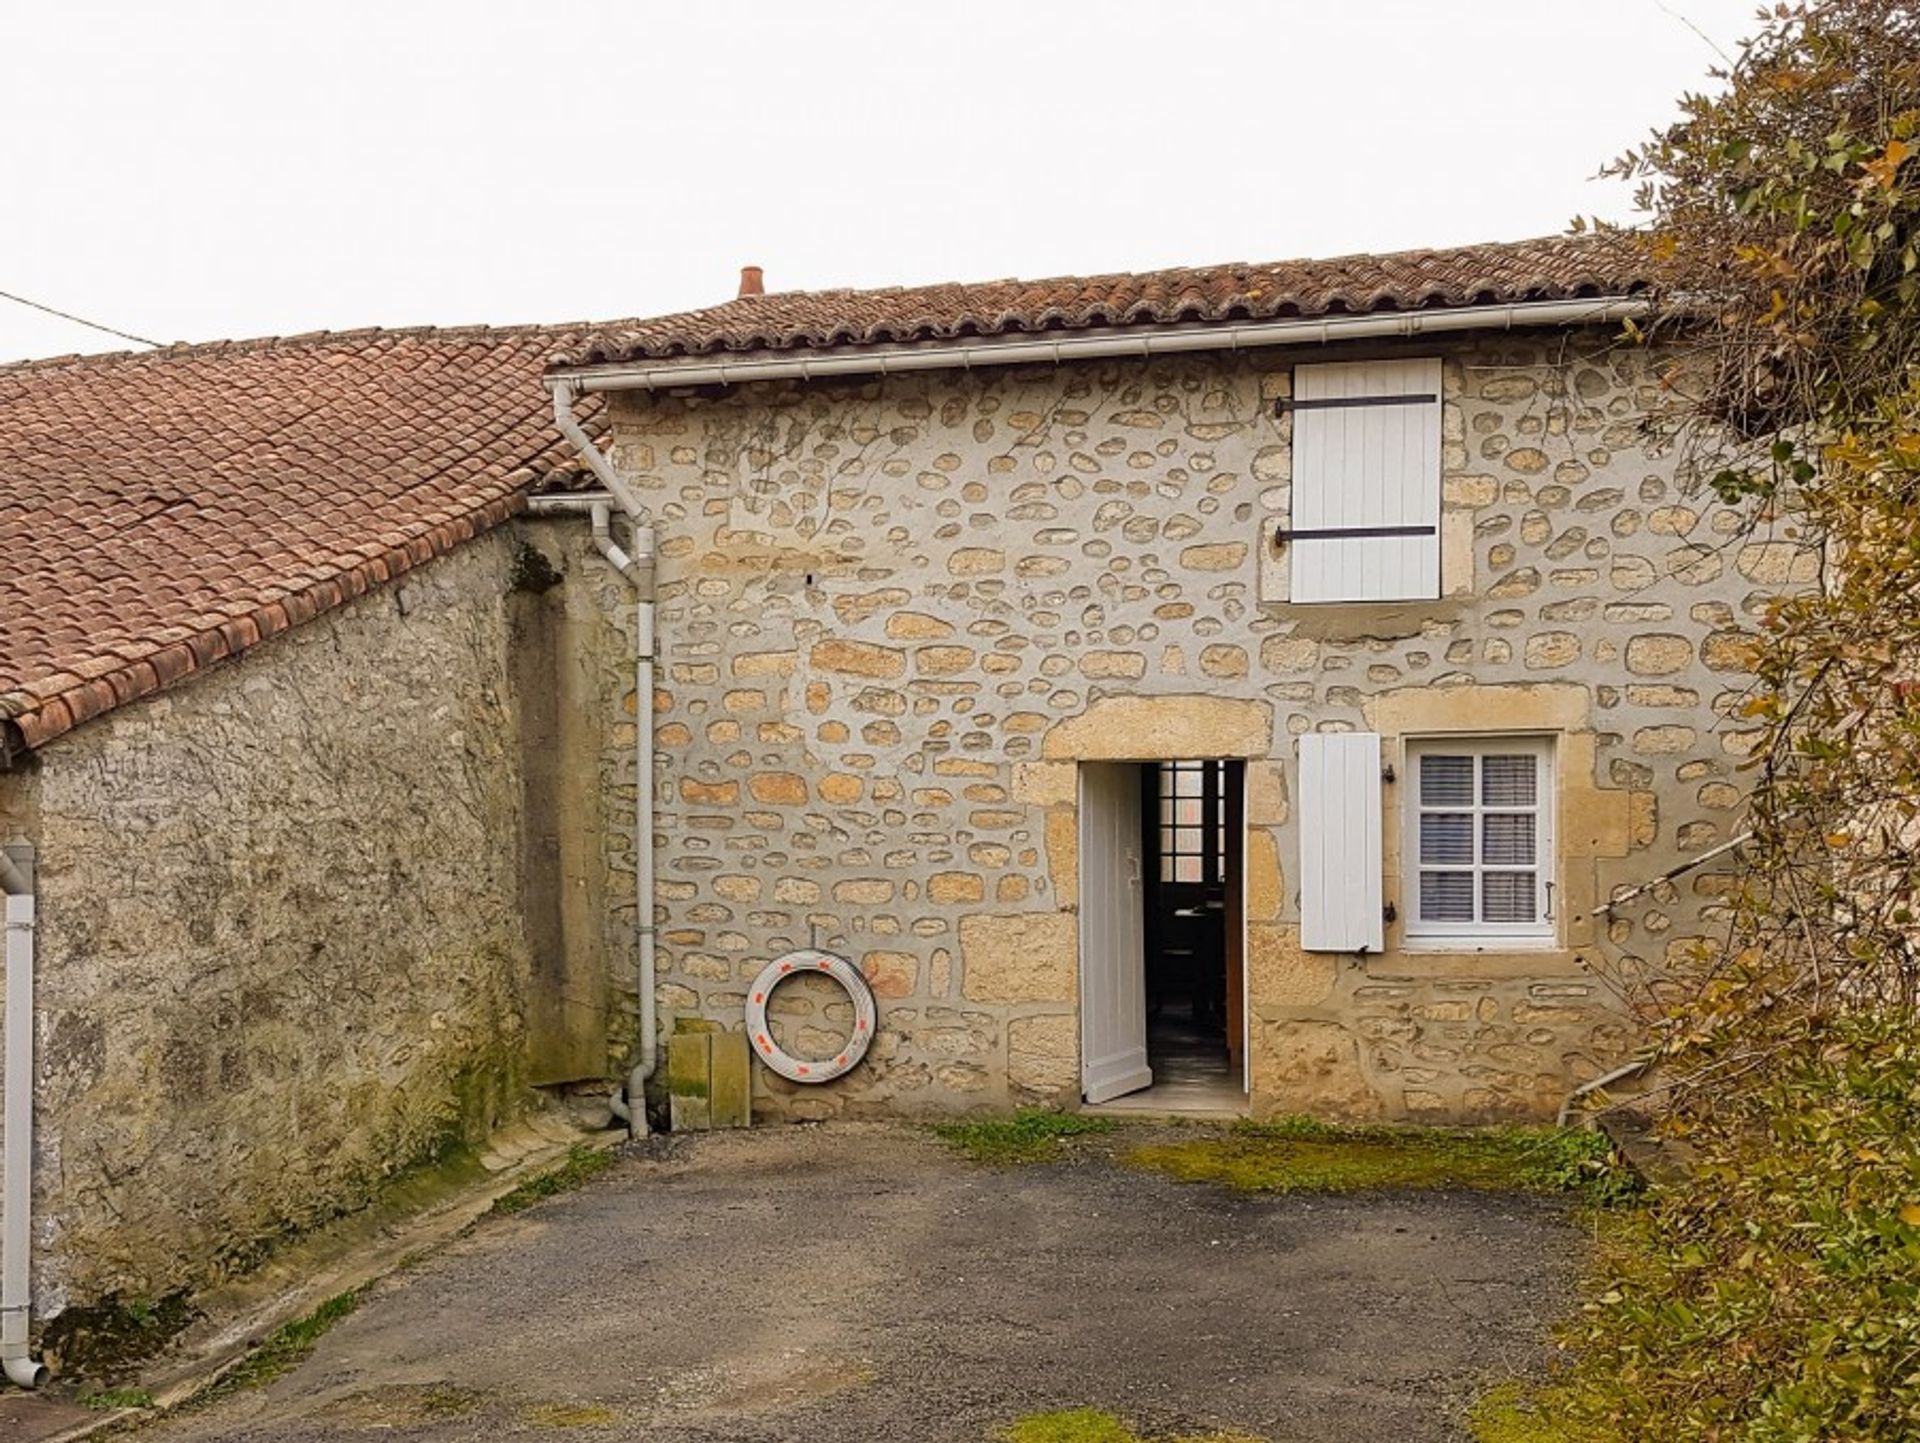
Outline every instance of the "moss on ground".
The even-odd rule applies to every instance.
[[[1577,1194],[1594,1203],[1615,1202],[1635,1189],[1635,1179],[1614,1157],[1610,1143],[1598,1134],[1546,1128],[1505,1128],[1468,1131],[1398,1126],[1340,1127],[1301,1117],[1266,1123],[1243,1123],[1225,1132],[1131,1148],[1123,1161],[1186,1181],[1215,1183],[1245,1191],[1284,1193],[1453,1188]]]
[[[1149,1443],[1114,1414],[1091,1408],[1069,1410],[1032,1414],[1018,1420],[1002,1432],[1003,1443]],[[1265,1443],[1253,1435],[1237,1432],[1209,1432],[1202,1434],[1183,1434],[1167,1436],[1157,1443]]]
[[[264,1386],[290,1371],[309,1355],[328,1331],[355,1311],[361,1294],[356,1290],[333,1296],[308,1314],[281,1327],[234,1368],[205,1390],[196,1401],[207,1402],[241,1391]]]
[[[531,1426],[554,1429],[604,1426],[618,1421],[617,1413],[605,1405],[572,1403],[542,1403],[527,1407],[522,1413],[523,1420]]]
[[[359,1432],[386,1432],[424,1427],[477,1413],[494,1401],[491,1393],[441,1382],[428,1384],[378,1384],[333,1400],[315,1412],[315,1420],[323,1420],[330,1436],[343,1429]]]
[[[112,1295],[91,1306],[66,1309],[49,1324],[41,1341],[42,1350],[56,1358],[61,1374],[114,1375],[159,1352],[198,1315],[186,1291],[180,1291],[158,1299]]]
[[[527,1179],[495,1201],[490,1211],[499,1214],[513,1214],[523,1211],[539,1201],[577,1189],[594,1176],[611,1166],[614,1159],[610,1152],[584,1144],[573,1144],[562,1164]]]
[[[443,1384],[435,1384],[420,1390],[417,1396],[417,1410],[422,1419],[430,1422],[462,1417],[479,1410],[486,1405],[489,1395],[481,1391]]]
[[[1610,1443],[1596,1435],[1557,1420],[1551,1415],[1550,1396],[1517,1381],[1510,1381],[1495,1387],[1478,1399],[1469,1412],[1467,1422],[1475,1443]]]
[[[147,1389],[128,1387],[104,1389],[82,1396],[78,1401],[85,1407],[105,1411],[145,1408],[153,1406],[153,1396]]]
[[[1028,1108],[1016,1111],[1012,1117],[936,1125],[932,1130],[943,1140],[980,1162],[999,1164],[1044,1162],[1059,1155],[1062,1139],[1111,1132],[1117,1124],[1112,1119]]]
[[[1095,1409],[1084,1408],[1029,1415],[1018,1420],[1004,1431],[1005,1443],[1138,1443],[1137,1435],[1115,1416]]]

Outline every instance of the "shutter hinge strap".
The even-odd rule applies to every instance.
[[[1298,541],[1436,536],[1439,528],[1433,526],[1407,525],[1403,526],[1387,526],[1290,529],[1278,526],[1273,534],[1272,541],[1276,549]]]
[[[1437,404],[1440,396],[1429,393],[1409,393],[1384,395],[1299,399],[1288,397],[1275,400],[1274,415],[1280,417],[1295,411],[1363,407]]]

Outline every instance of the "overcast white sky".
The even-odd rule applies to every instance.
[[[1755,0],[881,0],[503,3],[499,0],[277,0],[273,3],[0,0],[0,287],[145,337],[194,340],[370,325],[506,323],[657,314],[731,298],[743,262],[765,266],[770,290],[1046,275],[1450,244],[1558,232],[1576,211],[1625,217],[1622,189],[1589,180],[1597,165],[1675,114],[1674,102],[1751,28]],[[0,300],[0,360],[125,344]]]

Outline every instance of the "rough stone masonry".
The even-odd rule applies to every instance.
[[[527,1075],[531,959],[519,899],[521,782],[509,636],[513,548],[505,533],[476,542],[235,662],[114,712],[47,745],[29,770],[0,775],[0,826],[34,836],[41,852],[35,1315],[47,1319],[71,1306],[146,1308],[255,1261],[286,1236],[364,1203],[397,1171],[477,1140],[520,1107]]]
[[[1252,1111],[1463,1121],[1548,1116],[1568,1089],[1621,1061],[1635,1034],[1605,980],[1710,945],[1721,876],[1705,868],[1602,918],[1595,905],[1727,840],[1739,823],[1742,734],[1728,716],[1742,687],[1747,623],[1762,597],[1805,578],[1806,557],[1715,502],[1645,435],[1655,360],[1598,330],[1557,335],[916,375],[619,397],[613,458],[652,507],[661,530],[663,663],[657,703],[662,1024],[691,1015],[738,1027],[745,983],[768,957],[811,942],[852,956],[880,996],[880,1030],[867,1064],[827,1089],[794,1088],[758,1070],[758,1110],[784,1116],[923,1114],[1075,1098],[1078,1081],[1076,767],[1098,759],[1244,758]],[[1389,927],[1385,952],[1360,958],[1302,951],[1298,933],[1295,738],[1314,729],[1378,731],[1393,761],[1406,736],[1531,729],[1555,739],[1561,934],[1545,951],[1420,952]],[[1389,605],[1287,605],[1285,561],[1263,538],[1290,511],[1290,420],[1273,412],[1298,362],[1439,354],[1444,360],[1442,599]],[[594,660],[606,795],[604,887],[615,898],[630,876],[633,698],[621,631],[604,627]],[[782,990],[783,1034],[794,1049],[831,1048],[844,1021],[832,991]],[[573,529],[526,525],[609,618],[622,601]],[[1397,840],[1388,821],[1387,898],[1397,897]]]

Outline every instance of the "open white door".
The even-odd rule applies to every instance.
[[[1083,1092],[1086,1102],[1097,1103],[1151,1086],[1152,1076],[1147,1060],[1143,910],[1141,786],[1135,763],[1083,764],[1080,769],[1080,990]]]

